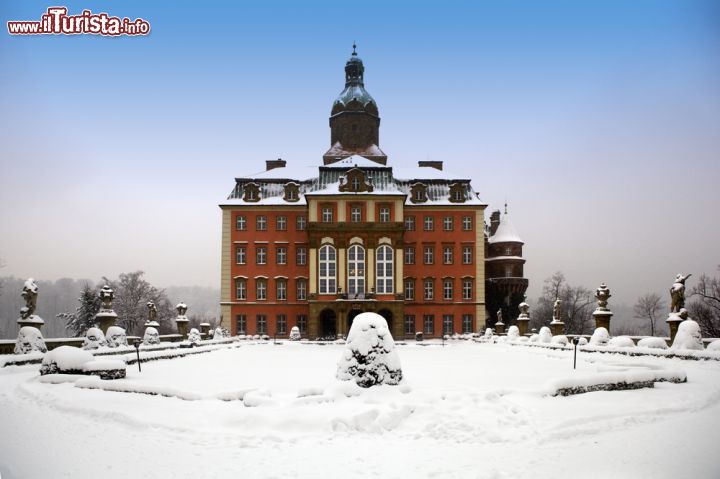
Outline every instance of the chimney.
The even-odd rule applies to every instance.
[[[443,170],[443,161],[425,160],[420,160],[422,161],[418,161],[418,166],[421,167],[429,167],[434,168],[441,171]]]
[[[497,229],[500,223],[500,212],[501,211],[497,210],[492,212],[490,219],[490,236],[493,236],[496,232]]]
[[[266,160],[266,170],[268,171],[277,168],[282,168],[286,166],[286,161],[279,158],[276,160]]]

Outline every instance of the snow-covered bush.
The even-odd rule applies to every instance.
[[[665,339],[657,337],[647,337],[639,340],[637,346],[642,347],[654,349],[667,349],[668,347]]]
[[[291,329],[289,337],[290,342],[291,341],[299,341],[301,338],[300,330],[297,326],[293,326]]]
[[[567,346],[569,342],[567,337],[564,335],[556,335],[551,338],[551,343],[556,344],[562,345],[563,346]]]
[[[128,346],[127,338],[125,329],[118,326],[112,326],[108,328],[106,338],[107,342],[107,346],[111,348],[119,347]]]
[[[188,342],[192,344],[192,345],[196,345],[201,341],[201,337],[200,333],[196,328],[192,328],[188,334]]]
[[[720,352],[720,339],[718,339],[713,341],[708,344],[706,349],[707,351],[711,351]]]
[[[101,329],[96,327],[92,327],[87,330],[85,338],[83,342],[82,349],[87,350],[94,350],[103,347],[107,346],[107,341]]]
[[[212,339],[216,340],[228,338],[230,337],[230,333],[229,332],[226,328],[221,327],[217,327],[214,331]]]
[[[337,379],[345,381],[353,380],[360,386],[365,388],[383,384],[396,385],[402,380],[402,373],[400,361],[396,351],[394,342],[386,321],[383,317],[376,313],[366,312],[355,317],[347,337],[347,346],[339,361],[336,375]]]
[[[609,339],[609,334],[606,328],[602,327],[598,327],[600,328],[596,328],[591,337],[589,344],[595,346],[607,346]]]
[[[511,326],[510,326],[507,332],[507,339],[513,341],[518,339],[520,335],[518,326],[513,325]]]
[[[537,333],[533,333],[529,338],[528,342],[534,343],[539,341],[539,336]]]
[[[689,319],[681,322],[672,345],[672,349],[704,350],[699,324],[693,320]]]
[[[538,334],[538,342],[543,343],[550,343],[552,339],[552,335],[551,331],[548,326],[543,326],[540,330]]]
[[[580,337],[579,339],[578,337],[578,346],[583,346],[588,344],[588,340],[584,337]]]
[[[630,337],[626,336],[616,336],[608,341],[608,346],[624,348],[629,347],[634,347],[635,345],[634,341]]]
[[[484,336],[484,339],[492,339],[493,335],[493,330],[490,328],[486,328]]]
[[[84,365],[89,362],[93,361],[94,358],[92,354],[86,350],[70,346],[61,346],[45,354],[43,359],[40,371],[40,375],[61,373],[70,374],[84,374]]]
[[[145,330],[143,341],[143,345],[156,345],[160,344],[159,334],[156,328],[149,326]]]
[[[36,351],[45,353],[47,350],[43,337],[39,329],[31,326],[23,326],[19,331],[14,350],[14,354],[25,354]]]

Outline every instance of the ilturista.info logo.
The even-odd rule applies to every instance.
[[[87,34],[109,36],[127,36],[146,35],[150,34],[150,23],[142,18],[132,20],[126,17],[122,18],[111,16],[104,12],[100,13],[93,13],[89,10],[84,10],[78,15],[68,15],[68,8],[59,6],[48,8],[39,21],[7,21],[8,33],[12,35],[68,35]]]

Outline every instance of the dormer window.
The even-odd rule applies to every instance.
[[[369,182],[370,178],[360,169],[356,167],[347,171],[344,181],[340,184],[339,190],[342,192],[371,192],[375,189]]]
[[[259,186],[255,183],[249,183],[244,186],[244,200],[248,202],[255,202],[259,201]]]
[[[457,203],[462,203],[466,201],[466,185],[459,183],[455,183],[450,186],[449,196],[450,202]]]
[[[353,177],[351,181],[352,189],[354,191],[359,191],[360,187],[360,178],[356,176],[354,177]]]
[[[415,191],[415,201],[423,201],[424,199],[424,193],[423,191],[418,189],[418,190]]]
[[[299,186],[297,183],[291,182],[284,185],[284,197],[285,201],[291,202],[295,202],[299,200]]]
[[[421,183],[417,183],[413,185],[412,184],[410,198],[413,203],[419,203],[427,201],[428,197],[427,196],[427,186]]]

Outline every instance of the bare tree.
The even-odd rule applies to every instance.
[[[699,323],[704,336],[717,338],[720,337],[720,278],[716,277],[709,277],[704,274],[700,276],[697,284],[691,289],[691,299],[694,299],[688,306],[690,317]]]
[[[562,305],[563,317],[559,319],[565,322],[565,331],[570,334],[581,334],[590,332],[592,323],[592,314],[594,302],[592,291],[582,286],[572,286],[567,283],[564,275],[561,271],[557,271],[551,277],[546,279],[544,283],[542,296],[538,300],[538,304],[531,317],[531,326],[535,328],[549,324],[553,315],[553,305],[556,299],[561,299]]]
[[[636,304],[634,306],[634,317],[638,319],[643,319],[648,320],[650,328],[650,335],[654,337],[659,328],[657,322],[661,318],[662,312],[666,307],[665,303],[657,293],[646,293],[639,297]]]
[[[115,290],[115,300],[112,307],[118,315],[118,325],[125,328],[128,334],[140,334],[144,323],[148,318],[147,301],[154,301],[158,314],[157,320],[160,324],[160,333],[167,333],[173,330],[171,320],[174,316],[173,308],[164,290],[156,288],[143,278],[144,271],[129,272],[120,274],[117,281],[113,281],[103,278],[106,283]]]

